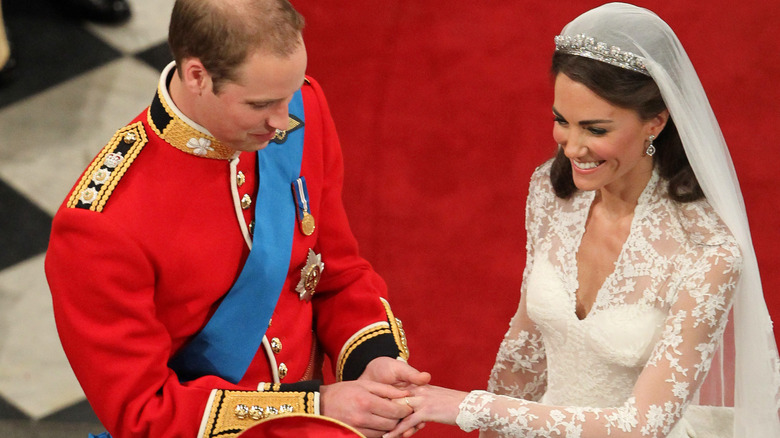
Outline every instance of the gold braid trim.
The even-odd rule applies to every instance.
[[[109,198],[119,182],[148,140],[145,130],[141,122],[136,122],[117,131],[109,142],[92,162],[71,194],[67,203],[68,208],[82,208],[98,212],[102,212]]]
[[[354,336],[352,341],[344,350],[343,354],[341,355],[337,364],[337,380],[342,381],[343,379],[344,367],[352,352],[363,343],[382,334],[388,334],[392,333],[391,329],[383,324],[378,326],[376,325],[371,326],[364,331],[359,333],[355,336]]]
[[[263,391],[272,391],[276,392],[280,391],[281,384],[279,383],[263,383],[263,388],[258,390]]]
[[[400,352],[400,357],[408,361],[409,357],[409,351],[406,337],[401,320],[396,318],[393,313],[388,302],[384,298],[379,298],[384,306],[393,335]]]
[[[217,390],[208,413],[204,431],[204,438],[218,437],[223,438],[234,438],[244,430],[256,424],[262,420],[281,415],[315,413],[315,394],[308,392],[269,392],[247,391]]]
[[[313,413],[318,411],[317,406],[315,406],[315,394],[313,393],[307,393],[306,398],[306,405],[307,409],[306,412]]]

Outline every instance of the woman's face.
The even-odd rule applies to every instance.
[[[658,135],[666,121],[665,112],[650,120],[643,122],[636,111],[615,106],[597,95],[584,85],[563,74],[558,74],[555,80],[553,113],[555,118],[553,136],[571,162],[573,179],[577,188],[584,191],[606,189],[617,194],[625,193],[638,195],[644,188],[651,175],[653,166],[652,157],[645,154],[650,135]]]

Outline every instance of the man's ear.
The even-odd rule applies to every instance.
[[[181,80],[184,87],[186,89],[192,94],[201,95],[204,90],[208,87],[211,81],[211,78],[208,72],[198,58],[187,58],[182,61],[180,68]]]

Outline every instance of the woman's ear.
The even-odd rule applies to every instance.
[[[668,109],[665,109],[648,121],[648,127],[650,130],[649,134],[657,137],[661,133],[669,119],[669,113]]]

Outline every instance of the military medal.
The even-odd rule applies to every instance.
[[[296,290],[299,294],[300,299],[309,301],[315,292],[315,289],[321,278],[321,276],[325,266],[321,259],[321,254],[317,254],[311,249],[309,249],[306,264],[301,271],[301,278],[296,288]]]
[[[304,234],[308,236],[312,234],[315,228],[315,222],[313,216],[307,212],[303,212],[303,218],[300,222],[301,229]]]
[[[301,231],[304,235],[309,236],[313,234],[315,229],[315,221],[314,216],[310,213],[309,204],[309,197],[304,177],[300,177],[296,181],[292,183],[293,192],[297,207],[297,215]]]

